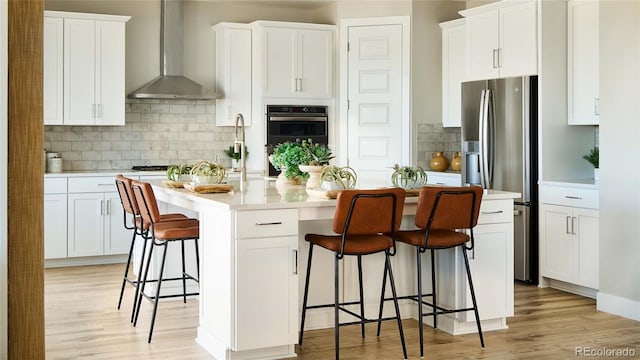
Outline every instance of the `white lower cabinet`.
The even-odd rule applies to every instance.
[[[237,298],[235,309],[236,328],[235,351],[256,349],[266,347],[297,343],[298,309],[298,267],[297,263],[298,243],[298,217],[296,209],[266,211],[245,211],[236,213],[236,284],[243,284],[236,288]]]
[[[513,200],[482,201],[481,212],[477,225],[474,229],[474,249],[467,252],[480,318],[482,320],[494,319],[512,316],[514,312],[513,295],[513,233]],[[457,274],[458,289],[463,289],[458,307],[472,307],[472,300],[464,268],[463,260],[461,254],[456,254],[456,259],[459,263]],[[463,312],[458,320],[470,322],[475,321],[474,312]]]
[[[57,178],[55,179],[45,179],[44,204],[44,258],[48,259],[67,258],[67,182],[66,178]]]
[[[545,246],[543,262],[543,276],[595,289],[598,289],[598,267],[599,211],[593,209],[577,208],[547,204],[543,204],[543,237],[545,241]]]
[[[541,251],[541,275],[546,278],[558,280],[572,284],[598,290],[599,252],[599,213],[597,201],[598,191],[593,189],[583,189],[543,186],[541,190],[541,197],[543,201],[541,209],[540,235]]]
[[[123,211],[115,186],[114,177],[84,177],[80,178],[69,178],[68,211],[68,226],[67,253],[68,257],[94,256],[124,254],[128,253],[131,237],[131,231],[124,228],[123,223]]]

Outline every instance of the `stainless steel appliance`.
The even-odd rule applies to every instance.
[[[462,84],[462,137],[463,161],[462,178],[463,184],[479,184],[488,189],[518,192],[523,196],[514,200],[514,275],[517,280],[537,283],[538,273],[538,251],[537,134],[537,76],[468,82]]]
[[[288,141],[295,141],[305,139],[312,139],[313,143],[328,144],[328,111],[327,106],[281,105],[267,105],[266,122],[266,128],[265,167],[269,169],[268,176],[276,176],[280,173],[272,166],[268,160],[268,156],[273,153],[273,149],[275,145]]]

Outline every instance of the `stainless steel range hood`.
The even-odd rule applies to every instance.
[[[160,59],[160,71],[161,75],[128,95],[132,99],[219,99],[219,95],[183,75],[183,24],[184,20],[182,0],[161,0]]]

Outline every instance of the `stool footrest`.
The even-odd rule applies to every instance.
[[[365,318],[358,314],[344,307],[350,305],[357,305],[361,304],[357,301],[350,302],[346,302],[340,303],[338,305],[339,310],[352,316],[360,320],[359,321],[355,321],[337,324],[340,326],[357,325],[362,324],[393,320],[397,320],[397,317],[389,317],[377,319],[371,319]],[[307,306],[306,309],[330,308],[334,308],[336,304],[323,304],[321,305],[315,305]],[[391,297],[390,300],[394,300]]]

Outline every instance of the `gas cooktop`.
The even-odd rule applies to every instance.
[[[137,171],[166,171],[168,167],[168,165],[142,165],[140,166],[134,166],[133,165],[132,170]]]

